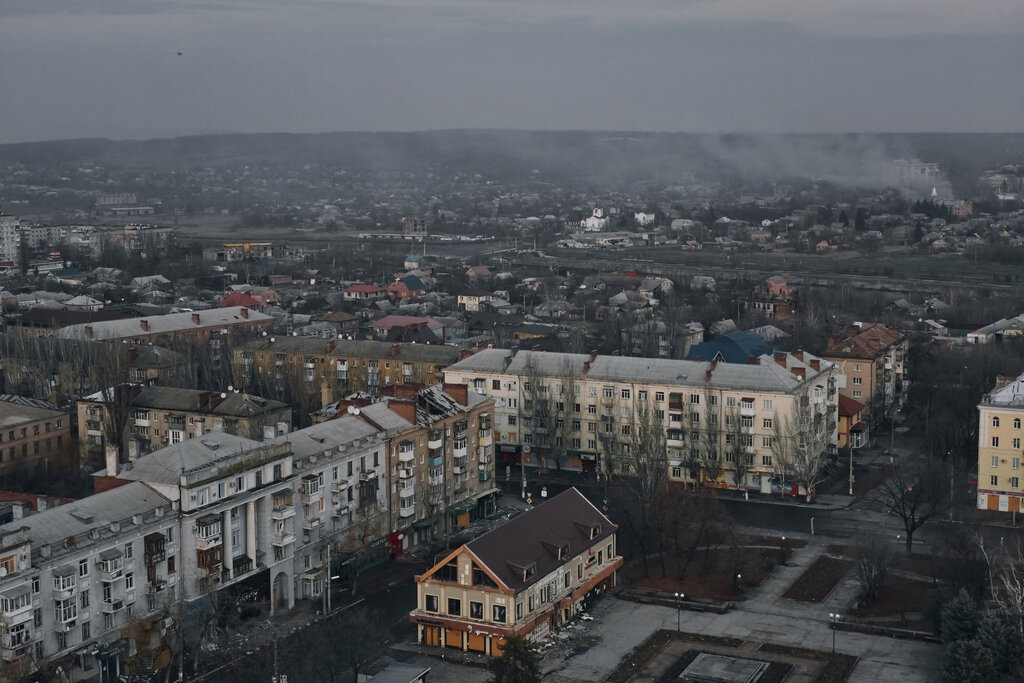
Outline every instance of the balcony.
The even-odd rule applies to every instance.
[[[206,551],[218,547],[222,544],[221,535],[218,533],[210,536],[196,536],[194,544],[196,551]]]
[[[754,404],[750,402],[741,402],[740,407],[740,416],[754,416],[756,411],[755,412]]]
[[[482,466],[486,465],[490,465],[493,461],[493,456],[490,454],[484,454],[482,453],[479,457],[479,464]]]
[[[348,488],[348,484],[347,480],[341,479],[342,480],[335,481],[331,483],[331,489],[333,493],[343,493]]]
[[[77,624],[75,618],[71,618],[69,621],[55,621],[53,624],[53,631],[59,633],[68,633],[75,629]]]
[[[376,471],[372,468],[360,468],[359,473],[360,481],[368,481],[376,477]]]
[[[165,580],[159,579],[155,581],[147,584],[145,591],[147,595],[158,595],[166,589],[167,583]]]
[[[465,466],[454,466],[453,469],[453,474],[458,475],[462,475],[466,474],[466,470],[467,471]]]
[[[408,464],[414,462],[415,458],[415,453],[413,447],[400,447],[399,452],[399,462],[404,464]]]
[[[234,576],[236,578],[253,571],[256,567],[252,559],[245,555],[243,555],[234,559],[232,565]]]
[[[488,429],[481,429],[478,435],[478,444],[482,446],[489,446],[493,444],[493,434],[492,430]]]
[[[18,645],[13,643],[5,644],[2,649],[2,658],[4,662],[13,662],[30,653],[32,644],[31,640],[26,637],[24,642]]]
[[[349,513],[351,509],[351,503],[345,502],[337,505],[333,508],[332,513],[332,517],[339,518]]]
[[[101,602],[101,612],[105,614],[113,614],[122,609],[124,605],[124,601],[121,599],[114,599],[116,600],[105,601]]]
[[[303,364],[304,369],[311,370],[315,369],[315,363],[309,362],[307,362]]]
[[[271,514],[272,521],[281,522],[295,516],[295,509],[293,505],[280,505],[273,508]]]
[[[274,534],[272,538],[272,545],[279,547],[283,547],[295,543],[295,534],[291,531],[281,531]]]
[[[151,427],[150,420],[147,416],[147,418],[134,418],[134,425],[137,427]]]
[[[407,518],[413,516],[415,511],[415,506],[411,505],[409,506],[400,508],[400,514],[399,512],[401,518]]]
[[[401,488],[399,492],[401,498],[408,498],[413,496],[415,492],[414,486],[406,486],[408,487]]]
[[[429,458],[428,462],[430,467],[439,467],[443,465],[443,455],[438,455],[437,457],[433,457]]]
[[[202,566],[197,566],[196,570],[196,575],[198,579],[216,578],[218,581],[221,573],[221,563],[217,562],[204,567]]]
[[[462,440],[461,446],[457,445],[454,449],[453,454],[456,459],[466,457],[468,454],[468,446],[466,442]]]
[[[435,437],[431,437],[428,441],[428,448],[432,450],[442,448],[444,443],[443,435],[438,435]]]
[[[319,528],[320,524],[320,519],[315,517],[304,519],[303,526],[304,531],[310,532]]]
[[[479,482],[485,482],[490,480],[491,476],[490,472],[486,471],[479,471]]]
[[[410,468],[400,468],[398,471],[398,477],[401,479],[410,479],[414,478],[414,470]]]
[[[681,438],[672,439],[674,438],[666,438],[666,445],[669,447],[674,447],[679,448],[685,446],[685,441]]]

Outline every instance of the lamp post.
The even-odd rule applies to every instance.
[[[829,617],[830,619],[833,636],[832,641],[832,653],[834,654],[836,651],[836,633],[837,625],[841,620],[842,616],[838,613],[829,613]]]
[[[681,602],[685,595],[685,593],[677,592],[673,595],[675,595],[677,606],[677,633],[680,632],[681,626]]]

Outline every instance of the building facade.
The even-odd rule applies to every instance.
[[[592,600],[615,585],[617,571],[623,560],[617,555],[616,526],[574,488],[566,491],[448,554],[422,575],[417,576],[417,603],[409,618],[416,624],[419,644],[473,651],[499,656],[506,638],[513,635],[538,639],[572,621]]]
[[[1015,512],[1023,510],[1024,490],[1021,485],[1021,465],[1024,455],[1021,444],[1024,436],[1024,374],[1015,379],[1001,378],[993,391],[983,397],[979,405],[978,466],[978,481],[977,508],[982,509]]]
[[[633,446],[639,423],[649,421],[663,429],[671,479],[719,487],[754,489],[767,493],[782,485],[787,470],[779,451],[780,426],[795,424],[799,405],[811,413],[827,444],[836,444],[838,391],[844,381],[834,365],[804,352],[760,356],[746,364],[538,352],[485,349],[445,369],[446,381],[466,384],[475,391],[495,399],[494,432],[500,451],[499,466],[528,465],[569,469],[611,468]]]
[[[845,335],[830,339],[827,349],[822,355],[824,359],[837,365],[846,377],[846,385],[841,391],[845,395],[865,404],[864,419],[870,426],[876,426],[888,415],[900,410],[906,399],[908,384],[907,356],[909,348],[909,338],[897,330],[891,329],[879,323],[854,323],[847,330]]]
[[[194,312],[173,313],[164,315],[72,325],[60,329],[56,336],[60,338],[90,341],[126,341],[138,344],[150,344],[165,345],[172,342],[192,342],[202,344],[217,340],[221,337],[244,333],[255,335],[271,329],[274,318],[245,307],[227,307]]]
[[[18,396],[0,395],[0,486],[16,485],[27,478],[58,475],[71,465],[68,456],[72,450],[70,427],[71,417],[69,413],[43,401]]]

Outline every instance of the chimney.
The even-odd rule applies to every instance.
[[[590,352],[589,362],[592,364],[595,361],[598,354],[597,350],[595,349]]]
[[[391,357],[397,357],[402,349],[398,343],[392,345],[390,352]]]
[[[399,415],[412,424],[416,424],[416,402],[402,399],[392,399],[386,403],[389,409]]]
[[[321,405],[326,406],[333,402],[333,392],[328,382],[322,382],[321,385]]]
[[[705,382],[709,384],[712,378],[712,374],[717,365],[717,360],[712,360],[705,376]]]
[[[84,329],[84,333],[86,337],[90,339],[94,337],[94,331],[92,325],[85,325]]]
[[[326,347],[326,353],[332,353],[336,346],[335,341],[331,340],[327,342]]]
[[[753,356],[749,356],[748,359],[748,364],[751,365],[759,365],[759,361],[757,357]]]
[[[149,321],[146,319],[141,319],[140,322],[140,326],[142,330],[143,331],[148,332],[149,330]]]
[[[816,372],[820,372],[821,370],[820,363],[820,359],[812,359],[809,363],[811,368]]]
[[[196,410],[200,411],[204,410],[205,405],[208,405],[210,400],[210,392],[205,392],[196,393]]]
[[[785,368],[787,364],[786,354],[784,352],[776,351],[773,356],[776,363]]]
[[[802,362],[804,361],[804,352],[799,349],[792,352],[792,355]]]
[[[792,373],[802,380],[806,379],[805,368],[799,367],[792,369]]]
[[[249,315],[249,309],[246,307],[241,307],[239,311],[240,314],[242,318],[247,319],[248,319]]]
[[[588,360],[583,362],[583,374],[586,375],[589,371],[591,364],[592,363]]]
[[[444,383],[442,386],[443,391],[449,396],[454,399],[459,403],[464,406],[468,404],[468,385],[464,384],[456,384]]]
[[[192,313],[191,318],[192,322],[197,325],[200,323],[200,317],[199,313]]]

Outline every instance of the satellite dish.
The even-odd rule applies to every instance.
[[[274,336],[269,339],[271,340],[269,341],[273,343],[275,340]]]
[[[304,543],[308,543],[310,539],[309,535],[308,534],[304,534],[303,537],[303,541]]]
[[[7,577],[5,576],[9,573],[6,567],[0,567],[0,578]]]
[[[222,392],[220,395],[221,399],[226,399],[227,395],[226,393]]]
[[[227,389],[229,392],[233,391],[233,386],[231,385],[230,384],[227,388]]]

